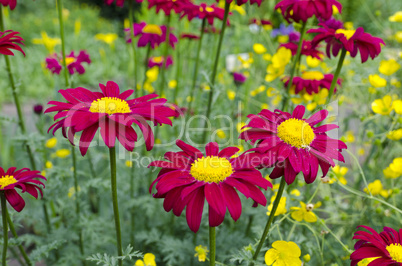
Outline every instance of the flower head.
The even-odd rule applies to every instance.
[[[399,11],[394,14],[394,15],[389,17],[389,21],[392,22],[402,22],[402,11]]]
[[[233,72],[232,75],[233,73],[233,78],[235,83],[239,85],[245,83],[247,79],[247,77],[243,74],[239,72]]]
[[[188,20],[190,21],[195,18],[202,19],[206,19],[209,24],[213,26],[214,19],[216,19],[223,20],[224,16],[224,9],[223,9],[219,7],[214,4],[210,5],[210,6],[205,3],[201,3],[200,5],[190,3],[183,8],[183,13],[180,18],[187,16]]]
[[[286,213],[287,211],[286,206],[286,202],[287,198],[285,197],[281,197],[276,211],[274,215],[274,216],[278,216]],[[275,200],[277,195],[275,195],[271,197],[271,202],[267,209],[268,210],[267,215],[270,215],[273,207],[273,204]]]
[[[182,12],[183,8],[184,7],[191,1],[189,0],[173,0],[175,1],[169,0],[149,0],[148,3],[149,1],[148,9],[150,9],[155,6],[156,10],[156,13],[159,13],[161,9],[165,14],[166,15],[170,15],[172,11],[172,10],[177,14]]]
[[[66,57],[66,64],[70,75],[72,75],[77,72],[79,74],[83,74],[85,73],[85,69],[82,63],[86,62],[84,63],[90,64],[91,62],[89,55],[85,50],[81,50],[78,55],[75,55],[75,52],[73,51],[68,55]],[[46,66],[52,73],[56,74],[60,74],[61,70],[63,66],[63,59],[61,55],[57,54],[54,54],[46,58]]]
[[[374,75],[369,75],[369,81],[372,86],[376,88],[378,88],[385,87],[387,83],[387,80],[381,77],[377,74],[372,74]]]
[[[9,6],[12,11],[16,6],[17,4],[17,0],[0,0],[0,4],[2,4],[4,6]]]
[[[340,13],[342,10],[342,5],[338,1],[334,0],[281,0],[275,7],[275,9],[280,9],[283,16],[290,24],[293,21],[298,22],[302,21],[305,22],[311,17],[315,16],[319,19],[327,20],[331,18],[333,13],[333,6],[337,6],[336,7]]]
[[[312,212],[314,208],[317,208],[321,206],[321,202],[314,204],[308,203],[310,204],[305,204],[304,202],[300,202],[300,207],[292,207],[289,209],[293,212],[291,212],[291,217],[297,221],[300,222],[304,220],[305,221],[311,223],[313,223],[317,221],[317,216]]]
[[[156,198],[164,198],[164,208],[167,212],[172,210],[176,216],[180,216],[186,206],[186,216],[188,225],[192,231],[197,232],[200,226],[205,198],[209,206],[209,226],[214,227],[219,225],[223,222],[227,208],[230,214],[235,221],[239,219],[242,209],[241,202],[235,188],[248,198],[250,197],[255,201],[254,205],[255,207],[259,204],[265,206],[267,201],[264,195],[257,187],[265,189],[272,186],[270,182],[263,178],[260,172],[255,169],[255,163],[259,161],[258,155],[250,153],[244,154],[238,157],[232,158],[240,149],[236,147],[229,147],[225,148],[220,151],[217,143],[213,142],[208,143],[205,148],[206,152],[205,155],[198,149],[179,140],[175,143],[183,150],[179,152],[167,152],[164,157],[169,161],[154,161],[149,166],[161,167],[162,169],[159,173],[157,178],[152,184],[150,188],[150,193],[155,184],[157,192],[154,196]]]
[[[362,231],[357,231],[352,238],[358,240],[354,247],[355,251],[350,256],[352,266],[358,265],[359,262],[365,259],[370,259],[371,261],[370,265],[402,265],[402,230],[397,231],[389,227],[384,227],[382,232],[378,233],[373,229],[367,226],[361,225],[357,228],[362,227],[370,232]]]
[[[61,39],[59,38],[53,38],[49,37],[45,31],[42,31],[41,34],[41,38],[36,38],[32,39],[32,43],[35,44],[39,44],[44,45],[47,50],[51,53],[55,52],[54,51],[55,46],[61,44]]]
[[[334,77],[333,74],[325,74],[325,75],[318,71],[307,71],[302,73],[301,77],[293,77],[293,85],[295,89],[295,94],[303,92],[307,93],[311,95],[315,93],[319,93],[321,89],[330,89],[331,84]],[[336,83],[341,86],[341,80],[339,78]],[[285,83],[285,87],[288,87],[289,79]],[[336,92],[336,87],[334,91]]]
[[[134,265],[135,266],[156,266],[155,257],[155,255],[151,253],[146,253],[144,256],[143,260],[137,260]]]
[[[19,32],[17,32],[10,30],[6,30],[8,31],[0,32],[0,54],[9,55],[14,55],[14,53],[10,50],[15,50],[20,51],[25,57],[25,53],[20,46],[20,45],[24,45],[23,43],[24,39],[22,37],[18,36]]]
[[[386,95],[381,99],[377,99],[372,102],[371,107],[374,113],[380,114],[383,115],[389,115],[393,109],[392,101],[392,97],[390,95]]]
[[[400,69],[400,65],[395,59],[392,59],[388,60],[382,60],[380,63],[379,72],[383,74],[388,76],[392,75]]]
[[[25,201],[19,194],[16,189],[21,189],[22,193],[27,192],[34,197],[38,199],[38,190],[43,198],[43,195],[41,186],[45,187],[43,183],[39,179],[47,180],[41,175],[39,171],[32,171],[28,168],[24,168],[20,170],[16,170],[16,167],[11,167],[6,171],[0,167],[0,192],[4,192],[6,198],[10,205],[18,212],[22,211],[25,206]]]
[[[364,28],[360,27],[356,30],[336,29],[328,27],[325,23],[320,23],[321,28],[308,30],[308,33],[319,33],[314,38],[312,42],[312,46],[318,45],[321,41],[325,41],[327,43],[326,52],[328,57],[331,58],[331,51],[333,56],[337,56],[340,50],[345,49],[350,53],[351,57],[355,57],[360,50],[360,54],[362,63],[366,62],[368,60],[369,56],[373,59],[379,55],[381,51],[381,44],[385,45],[384,41],[380,38],[376,37],[364,32]]]
[[[40,115],[43,113],[43,105],[39,104],[37,104],[33,106],[33,110],[35,114]]]
[[[61,127],[63,134],[74,146],[74,138],[76,133],[82,131],[79,144],[81,154],[85,155],[92,140],[99,127],[100,133],[106,145],[110,148],[115,146],[116,139],[129,151],[133,151],[135,143],[137,140],[137,134],[131,125],[136,124],[143,133],[147,150],[151,150],[154,143],[154,138],[152,130],[146,121],[152,121],[155,125],[167,124],[172,125],[171,119],[167,118],[177,115],[175,111],[165,105],[167,99],[153,99],[159,95],[151,94],[138,98],[127,100],[133,92],[133,90],[127,90],[121,93],[117,84],[110,80],[106,85],[100,84],[99,85],[102,92],[93,92],[81,87],[72,89],[60,90],[60,94],[68,101],[66,102],[51,101],[47,104],[55,105],[46,110],[45,113],[54,112],[59,112],[54,116],[55,123],[48,130],[53,130],[53,134]]]
[[[275,266],[284,265],[292,266],[303,265],[300,259],[301,251],[297,244],[291,241],[287,242],[288,241],[276,241],[272,244],[272,248],[268,250],[265,254],[265,261],[266,265],[271,265]]]
[[[338,128],[336,124],[325,124],[318,126],[328,115],[328,110],[320,110],[308,118],[304,120],[305,107],[299,104],[294,110],[292,114],[278,110],[272,111],[264,109],[257,115],[252,114],[248,116],[250,122],[246,125],[249,129],[241,133],[239,138],[244,139],[252,144],[257,144],[256,148],[250,150],[261,154],[261,167],[275,167],[269,177],[275,179],[284,176],[287,184],[292,184],[298,173],[303,172],[306,183],[312,183],[316,178],[320,166],[324,177],[328,172],[329,168],[335,166],[334,159],[344,162],[344,158],[341,153],[342,149],[348,148],[345,143],[339,140],[328,137],[326,132]]]
[[[137,47],[145,47],[150,45],[152,49],[155,49],[167,40],[166,39],[167,27],[164,25],[160,26],[155,24],[149,24],[142,22],[138,24],[134,24],[134,36],[141,36],[138,40]],[[172,33],[170,32],[168,38],[169,44],[173,49],[178,41],[177,37]],[[130,34],[127,34],[127,43],[131,43],[131,38]],[[129,33],[131,29],[124,30]]]
[[[167,56],[166,61],[165,58],[163,56],[157,57],[150,57],[148,64],[148,67],[151,68],[155,66],[160,67],[164,66],[166,69],[171,65],[173,64],[173,60],[171,56]]]
[[[100,33],[95,35],[95,39],[102,41],[106,43],[111,46],[112,46],[115,41],[118,37],[118,35],[114,33],[108,33],[106,34]]]
[[[206,257],[209,251],[208,251],[207,247],[200,245],[195,247],[196,254],[193,256],[198,257],[199,262],[204,262],[206,259]]]
[[[318,50],[319,46],[312,46],[312,42],[311,41],[303,40],[302,48],[301,53],[303,55],[310,56],[317,59],[322,60],[323,54],[322,52]],[[292,51],[292,56],[296,56],[297,52],[298,44],[294,42],[288,42],[290,43],[281,44],[280,47],[284,47]]]

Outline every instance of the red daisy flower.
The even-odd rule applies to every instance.
[[[230,147],[223,149],[219,152],[219,148],[217,143],[213,142],[208,143],[205,148],[206,152],[205,155],[196,148],[179,140],[175,143],[183,150],[179,152],[166,152],[165,157],[168,161],[154,161],[149,166],[161,167],[162,169],[159,173],[157,178],[152,184],[150,188],[150,193],[155,183],[157,192],[154,196],[156,198],[164,198],[164,209],[168,212],[172,210],[176,216],[179,216],[187,205],[186,214],[187,223],[192,231],[197,232],[200,226],[205,198],[209,205],[209,226],[214,227],[219,225],[223,222],[227,209],[234,220],[237,221],[240,217],[242,208],[240,199],[234,187],[248,198],[250,197],[255,201],[254,208],[259,204],[265,206],[267,201],[264,195],[256,186],[266,189],[273,185],[263,177],[259,171],[255,169],[255,159],[259,160],[259,155],[251,153],[245,154],[235,158],[230,158],[240,150],[235,147]]]
[[[325,74],[325,75],[318,71],[305,71],[301,77],[294,77],[293,80],[293,85],[292,85],[295,89],[295,95],[303,91],[311,95],[314,93],[318,93],[321,89],[325,88],[329,90],[334,76],[331,74]],[[337,79],[337,85],[341,85],[341,79]],[[289,78],[285,83],[285,87],[288,88]],[[334,91],[336,93],[336,87]]]
[[[177,14],[182,12],[184,6],[190,2],[190,0],[173,0],[175,1],[169,0],[148,0],[149,4],[147,9],[151,9],[154,5],[156,8],[156,13],[159,13],[160,10],[163,10],[166,15],[170,15],[172,10]]]
[[[0,4],[2,4],[4,6],[9,6],[12,11],[16,6],[17,4],[17,0],[0,0]]]
[[[261,167],[275,167],[269,177],[274,179],[283,176],[289,185],[295,180],[297,173],[303,172],[306,183],[311,183],[315,180],[320,166],[324,177],[331,166],[335,166],[333,159],[344,162],[344,158],[340,152],[348,147],[340,140],[329,138],[325,132],[338,128],[338,126],[333,124],[322,125],[317,127],[314,126],[323,121],[328,115],[328,110],[322,110],[314,114],[309,119],[303,119],[305,111],[305,107],[299,104],[294,110],[292,114],[278,110],[272,111],[264,109],[257,115],[252,114],[248,116],[251,120],[245,127],[251,128],[241,133],[239,138],[249,141],[253,144],[257,143],[257,147],[250,150],[261,154]]]
[[[313,46],[311,41],[303,40],[302,48],[301,53],[302,55],[311,56],[320,60],[322,60],[324,54],[316,48],[318,48],[321,46],[317,45],[318,46]],[[294,42],[290,42],[288,43],[279,45],[281,46],[279,47],[284,47],[290,50],[291,50],[293,56],[295,56],[297,54],[298,44]]]
[[[85,69],[82,64],[82,63],[86,62],[84,63],[90,64],[91,62],[89,55],[86,51],[83,50],[82,49],[76,57],[74,50],[73,52],[72,50],[70,54],[66,56],[66,63],[69,73],[72,75],[77,72],[79,74],[83,74],[85,73]],[[56,74],[60,74],[60,72],[62,68],[62,63],[63,59],[61,55],[55,53],[55,54],[52,55],[46,58],[46,66],[52,73]]]
[[[161,67],[163,66],[167,69],[169,66],[173,64],[173,60],[171,56],[167,56],[166,63],[163,56],[157,57],[152,57],[150,58],[148,63],[148,67],[151,68],[155,66]]]
[[[252,24],[253,24],[264,26],[273,26],[272,22],[269,20],[256,18],[252,18],[249,23]]]
[[[19,45],[24,45],[23,43],[24,39],[22,37],[18,36],[19,32],[17,32],[10,30],[8,30],[4,32],[0,32],[0,53],[6,55],[14,55],[14,53],[10,50],[13,49],[19,51],[25,56],[25,53]]]
[[[327,55],[330,59],[331,55],[331,50],[333,56],[337,56],[340,50],[345,49],[349,52],[352,57],[356,57],[359,50],[360,52],[362,64],[368,60],[369,56],[373,59],[379,55],[381,51],[381,44],[385,45],[384,41],[380,38],[376,37],[364,32],[364,29],[360,27],[356,30],[347,30],[340,28],[336,29],[332,28],[323,23],[319,23],[322,28],[308,30],[307,33],[319,33],[313,38],[312,45],[314,46],[318,45],[321,41],[325,41],[327,43],[326,50]]]
[[[333,5],[337,7],[341,14],[342,9],[342,5],[338,1],[334,0],[281,0],[275,7],[275,9],[280,9],[283,16],[290,24],[292,21],[299,22],[301,21],[306,22],[307,20],[315,15],[319,19],[327,20],[331,18],[333,14]]]
[[[165,105],[166,99],[152,99],[159,96],[155,94],[151,94],[130,100],[126,100],[133,92],[133,90],[128,90],[121,93],[117,84],[112,81],[108,81],[106,85],[100,84],[99,85],[102,92],[93,92],[81,87],[59,91],[68,102],[51,101],[47,104],[55,105],[46,110],[45,113],[54,112],[58,112],[53,119],[57,122],[50,127],[49,131],[53,129],[53,134],[61,127],[63,134],[74,146],[74,138],[76,133],[82,131],[79,145],[81,153],[84,156],[99,127],[100,133],[106,145],[110,148],[115,146],[116,139],[129,151],[133,151],[135,142],[137,141],[137,135],[132,126],[134,124],[138,125],[144,136],[146,146],[147,150],[151,150],[154,143],[154,138],[152,130],[146,121],[152,121],[155,125],[167,124],[172,125],[171,120],[167,117],[177,116],[176,112]]]
[[[189,33],[183,33],[180,35],[180,39],[196,40],[200,39],[200,36],[195,34]]]
[[[16,189],[17,188],[22,190],[22,193],[27,192],[34,197],[38,199],[38,190],[43,198],[42,188],[38,185],[45,186],[40,180],[34,179],[37,178],[45,180],[47,179],[41,175],[39,171],[32,171],[27,168],[22,169],[16,171],[16,167],[11,167],[5,172],[3,168],[0,167],[0,192],[4,192],[6,198],[10,205],[18,212],[22,211],[25,206],[25,202],[23,198],[19,195]]]
[[[180,18],[187,16],[188,20],[190,21],[195,18],[201,19],[205,18],[210,25],[213,25],[214,19],[216,18],[223,21],[224,15],[225,10],[219,7],[218,7],[214,4],[213,4],[209,6],[205,3],[201,3],[200,5],[197,5],[190,3],[183,8],[183,13]]]
[[[243,73],[238,72],[234,72],[232,73],[234,81],[234,82],[239,85],[240,85],[246,82],[247,78]]]
[[[139,47],[146,47],[147,45],[151,45],[151,48],[154,49],[158,47],[161,44],[166,41],[166,37],[167,27],[163,25],[159,26],[154,24],[146,24],[144,21],[138,24],[134,24],[134,36],[140,35],[137,45]],[[169,35],[169,43],[172,48],[175,48],[175,43],[179,42],[176,36],[170,32]],[[127,42],[131,44],[131,37],[129,33],[127,37]],[[130,29],[127,30],[130,32]]]
[[[360,261],[365,260],[369,263],[370,266],[384,266],[382,265],[398,266],[402,266],[402,228],[399,232],[389,227],[384,227],[382,232],[378,233],[370,227],[362,225],[358,227],[362,227],[371,232],[371,234],[365,231],[357,231],[354,235],[353,239],[359,239],[354,246],[355,250],[350,256],[351,262],[351,266],[357,265]]]

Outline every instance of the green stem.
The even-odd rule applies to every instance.
[[[338,78],[343,65],[344,60],[347,52],[345,48],[343,48],[338,62],[337,68],[334,75],[329,92],[328,97],[326,101],[326,105],[329,104],[330,101],[334,92],[337,81]]]
[[[346,150],[351,157],[353,158],[357,165],[359,169],[359,171],[362,177],[366,187],[370,196],[372,196],[372,194],[370,190],[369,189],[367,181],[363,170],[356,156],[348,150],[346,148]]]
[[[294,77],[299,64],[303,43],[304,36],[306,32],[306,28],[307,22],[303,22],[301,32],[300,40],[299,40],[297,52],[292,65],[291,73],[288,85],[285,91],[285,96],[283,97],[282,106],[283,106],[281,110],[286,111],[289,100],[289,91],[292,87],[293,83],[293,79]]]
[[[216,234],[215,227],[209,227],[209,235],[210,253],[210,266],[214,266],[215,265],[216,249]]]
[[[286,184],[285,179],[286,178],[282,177],[279,189],[277,194],[268,220],[263,233],[253,257],[253,262],[254,261],[256,260],[262,247],[269,232],[270,227],[274,219],[276,210],[277,210],[278,206],[284,190]],[[254,262],[253,263],[252,261],[251,265],[254,265]]]
[[[8,213],[8,211],[6,207],[6,211],[8,223],[9,226],[13,236],[14,236],[17,240],[18,236],[15,229],[14,225]],[[32,264],[25,251],[21,243],[20,245],[19,243],[18,247],[24,259],[27,264],[28,265],[32,265]]]
[[[204,32],[206,21],[205,17],[202,21],[201,32],[197,50],[196,57],[196,61],[195,61],[193,77],[191,89],[190,94],[190,100],[188,104],[186,117],[188,118],[190,116],[190,112],[192,105],[193,100],[194,102],[194,95],[196,84],[198,73],[199,63],[200,53],[202,45],[202,41],[204,34]]]
[[[62,53],[62,59],[63,57],[62,63],[64,70],[64,75],[66,88],[70,87],[69,86],[69,75],[66,63],[65,43],[64,26],[63,16],[62,11],[63,7],[62,4],[62,0],[57,0],[58,16],[59,20],[60,32],[61,41]]]
[[[5,266],[6,266],[7,251],[8,245],[8,226],[7,219],[6,200],[4,191],[0,191],[0,195],[2,212],[3,230],[3,246],[2,265]]]
[[[134,73],[134,91],[133,95],[134,99],[136,97],[137,83],[137,68],[136,64],[137,60],[136,58],[137,56],[135,44],[134,39],[134,0],[130,0],[132,1],[129,1],[129,17],[130,25],[131,43],[133,55],[133,61],[134,69],[133,67]]]
[[[43,211],[45,219],[46,226],[48,234],[49,233],[51,233],[51,226],[48,212],[46,202],[46,200],[43,200]]]
[[[287,239],[287,241],[289,241],[296,227],[296,226],[295,222],[292,226],[290,231],[289,232]]]
[[[134,208],[132,208],[130,214],[131,212],[130,219],[130,228],[131,226],[130,235],[131,244],[134,248],[134,237],[135,223],[135,219]],[[131,167],[130,190],[130,197],[133,198],[135,197],[134,182],[135,170],[133,161],[131,161],[132,164]]]
[[[99,202],[98,189],[95,187],[90,187],[88,188],[89,200],[90,206],[93,213],[98,213],[99,211]],[[86,155],[87,157],[88,162],[91,174],[91,178],[95,178],[96,177],[96,173],[92,160],[92,156],[90,151],[88,150]]]
[[[148,69],[148,62],[150,57],[151,49],[151,45],[149,44],[147,48],[146,56],[144,64],[145,68],[144,73],[144,78],[141,89],[141,96],[143,96],[145,92],[144,91],[145,89],[144,88],[147,78],[146,74]]]
[[[180,87],[180,81],[179,83],[181,76],[181,62],[180,57],[181,59],[180,53],[181,55],[180,46],[180,42],[181,44],[180,40],[176,45],[177,45],[176,51],[177,49],[176,57],[176,61],[175,59],[177,69],[176,70],[176,87],[174,88],[173,97],[173,102],[174,104],[178,104],[177,101],[177,97],[178,91]],[[181,32],[181,21],[179,18],[178,23],[178,36],[180,36]]]
[[[227,23],[227,20],[229,12],[230,3],[227,1],[225,1],[225,6],[224,17],[222,23],[221,31],[216,55],[211,78],[211,86],[208,99],[208,104],[206,113],[206,117],[204,125],[204,129],[205,128],[208,122],[210,116],[212,104],[214,89],[215,91],[215,83],[216,79],[217,71],[223,40],[224,35]],[[204,143],[206,139],[207,134],[207,130],[204,130],[202,141],[202,143]]]
[[[9,58],[9,56],[5,55],[6,69],[12,91],[12,95],[14,100],[17,111],[18,119],[19,126],[23,135],[27,134],[26,133],[26,128],[20,103],[17,90],[12,72],[11,64]],[[36,170],[36,166],[34,158],[33,153],[30,146],[26,143],[26,147],[30,162],[31,166],[33,170]],[[3,13],[2,6],[0,6],[0,31],[4,32],[5,30]]]
[[[344,249],[346,251],[350,254],[353,252],[354,251],[352,251],[344,244],[343,243],[332,231],[332,230],[329,229],[322,220],[320,221],[324,228],[333,236]]]
[[[311,203],[311,202],[314,198],[318,192],[319,188],[321,184],[321,182],[319,182],[316,188],[316,189],[313,194],[308,201],[307,204]]]
[[[164,97],[163,94],[164,94],[165,82],[166,78],[165,75],[165,67],[167,59],[167,57],[169,49],[170,24],[171,20],[171,15],[167,15],[166,32],[165,49],[163,55],[163,61],[162,65],[160,69],[161,78],[160,89],[160,94],[159,92],[160,97]]]
[[[111,181],[112,199],[113,203],[113,207],[115,224],[116,232],[117,248],[118,256],[122,256],[122,247],[120,223],[119,212],[117,196],[116,172],[116,154],[115,147],[111,147],[113,148],[109,148],[110,159]],[[122,264],[122,260],[119,260],[119,265],[121,266]]]

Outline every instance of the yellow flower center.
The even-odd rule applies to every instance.
[[[324,79],[324,75],[321,72],[317,71],[307,71],[303,73],[301,77],[303,78],[301,79],[312,80],[320,80]]]
[[[282,140],[288,144],[294,147],[301,148],[305,148],[309,146],[314,139],[315,135],[310,125],[304,121],[295,118],[291,118],[281,123],[277,128],[277,136]]]
[[[200,7],[199,10],[201,12],[205,11],[204,10],[203,7]]]
[[[192,176],[196,179],[200,181],[204,181],[210,183],[214,182],[218,183],[224,180],[231,175],[234,171],[230,162],[226,158],[222,158],[217,156],[209,156],[207,157],[203,157],[198,159],[192,164],[190,172]]]
[[[355,30],[347,30],[343,29],[339,29],[334,33],[339,34],[343,34],[347,39],[348,40],[353,37],[354,33],[355,35]]]
[[[114,97],[103,97],[103,98],[95,100],[92,102],[89,111],[93,113],[106,113],[110,115],[112,114],[119,113],[130,113],[131,111],[129,106],[127,102],[118,98]]]
[[[0,178],[0,189],[2,189],[7,186],[11,184],[17,183],[18,182],[13,176],[5,175]]]
[[[206,7],[206,9],[204,9],[208,12],[214,12],[214,8],[210,7]]]
[[[153,24],[149,24],[145,26],[142,31],[144,33],[156,34],[160,36],[162,35],[162,29],[157,25]]]
[[[402,248],[401,244],[397,243],[398,244],[392,244],[386,247],[387,251],[388,251],[391,258],[396,262],[402,263]]]
[[[66,66],[70,65],[70,64],[75,62],[77,60],[73,57],[66,57]],[[60,62],[63,63],[63,59],[61,59]]]
[[[162,63],[163,61],[163,57],[159,56],[161,57],[153,57],[152,61],[153,59],[153,62],[158,63]]]

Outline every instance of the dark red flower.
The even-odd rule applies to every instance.
[[[183,33],[180,35],[180,39],[196,40],[200,39],[200,36],[195,34],[189,33]]]
[[[315,15],[319,19],[327,20],[330,19],[333,13],[333,5],[337,7],[340,13],[342,10],[342,5],[338,1],[334,0],[281,0],[275,7],[275,9],[280,9],[283,16],[290,24],[292,21],[299,22],[301,21],[306,22],[307,20]]]
[[[250,150],[261,154],[261,167],[275,167],[269,177],[273,179],[283,176],[288,185],[293,183],[298,173],[303,172],[306,183],[312,183],[316,178],[320,166],[324,177],[328,172],[329,168],[335,166],[333,159],[344,162],[344,158],[340,152],[348,147],[340,140],[329,138],[325,132],[338,128],[336,124],[330,124],[314,127],[324,120],[328,115],[328,110],[322,110],[314,114],[309,119],[304,119],[305,107],[299,104],[294,110],[292,114],[278,110],[272,111],[264,109],[257,115],[252,114],[247,116],[251,120],[244,128],[251,128],[241,133],[239,138],[248,141],[253,145],[257,143],[257,147]]]
[[[200,226],[204,203],[206,198],[209,205],[209,226],[214,227],[219,225],[223,222],[227,209],[234,220],[237,221],[241,215],[242,208],[241,201],[235,189],[235,188],[248,198],[252,198],[255,202],[254,207],[258,206],[258,204],[265,206],[267,201],[263,193],[257,187],[265,189],[273,185],[263,177],[259,171],[255,169],[254,159],[260,160],[258,155],[252,153],[244,154],[235,158],[231,158],[240,150],[235,147],[228,147],[219,151],[219,147],[217,143],[213,142],[208,143],[205,148],[205,155],[198,149],[179,140],[175,143],[183,150],[178,152],[169,152],[165,153],[165,159],[169,161],[155,161],[148,165],[162,168],[158,175],[157,179],[153,182],[150,188],[150,193],[155,183],[157,192],[154,196],[156,198],[164,198],[164,209],[168,212],[172,210],[176,216],[180,216],[186,206],[186,216],[188,225],[192,231],[197,232]]]
[[[39,171],[31,171],[30,169],[26,168],[16,171],[16,167],[11,167],[5,172],[3,168],[0,167],[0,192],[4,192],[6,198],[10,205],[18,212],[22,211],[25,206],[25,202],[23,198],[19,195],[16,189],[17,188],[22,190],[22,193],[27,192],[34,197],[38,199],[38,190],[43,198],[42,190],[41,186],[45,187],[43,183],[35,178],[46,180],[46,178],[41,175]]]
[[[311,95],[315,93],[319,93],[320,90],[325,88],[329,90],[333,79],[333,74],[325,74],[325,75],[318,71],[307,71],[301,74],[303,75],[299,77],[294,77],[292,85],[295,89],[295,95],[301,92],[305,92]],[[288,87],[289,79],[288,77],[285,83],[286,88]],[[341,85],[341,79],[337,79],[337,85]],[[335,86],[334,92],[336,92],[336,88]]]
[[[361,225],[357,228],[361,227],[369,231],[370,233],[363,231],[358,231],[354,234],[353,239],[359,239],[354,246],[355,250],[350,256],[351,262],[351,266],[357,265],[360,261],[364,260],[371,266],[383,266],[387,265],[392,266],[402,266],[402,228],[397,231],[389,227],[384,227],[382,232],[378,233],[370,227]]]
[[[107,5],[111,5],[114,1],[116,1],[116,6],[122,7],[124,6],[124,2],[125,0],[105,0],[105,2]]]
[[[4,6],[9,6],[12,11],[16,6],[17,4],[17,0],[0,0],[0,4],[2,4]]]
[[[45,113],[54,112],[58,112],[53,119],[57,122],[48,129],[54,133],[61,127],[63,134],[74,146],[74,138],[76,133],[82,131],[79,144],[81,154],[84,156],[99,127],[100,133],[106,145],[110,148],[115,146],[116,139],[129,151],[133,151],[135,143],[137,140],[137,132],[132,128],[133,124],[137,125],[143,133],[147,150],[151,150],[154,143],[154,138],[152,130],[146,121],[152,121],[155,125],[167,124],[172,125],[171,120],[167,117],[177,116],[176,111],[166,106],[166,98],[155,99],[158,95],[152,94],[129,100],[126,99],[133,93],[133,90],[127,90],[121,93],[117,84],[112,81],[108,81],[106,85],[100,84],[99,85],[102,92],[93,92],[81,87],[59,91],[68,102],[51,101],[47,104],[55,105],[46,110]]]
[[[166,63],[163,56],[157,57],[152,57],[150,58],[148,63],[148,67],[151,68],[155,66],[161,67],[163,66],[167,69],[169,66],[173,64],[173,60],[171,55],[167,56]]]
[[[177,14],[182,12],[184,6],[190,2],[190,0],[148,0],[149,4],[147,9],[150,9],[155,6],[156,10],[156,13],[159,13],[160,10],[164,10],[163,11],[166,15],[170,15],[172,10]]]
[[[35,114],[40,115],[43,113],[43,105],[39,104],[37,104],[33,106],[33,110]]]
[[[381,51],[381,44],[385,45],[384,41],[380,38],[376,37],[364,32],[364,28],[360,27],[356,30],[335,29],[328,27],[325,23],[320,23],[321,28],[309,30],[307,33],[319,33],[313,38],[312,45],[314,46],[318,45],[322,41],[327,42],[326,53],[329,58],[331,57],[331,51],[333,56],[337,56],[340,50],[345,49],[349,52],[352,57],[356,57],[357,53],[360,51],[361,58],[362,64],[368,60],[369,56],[373,59],[379,55]]]
[[[243,74],[239,72],[233,72],[232,75],[233,73],[234,82],[239,85],[245,83],[247,79],[247,77]]]
[[[301,53],[302,55],[311,56],[320,60],[322,60],[324,54],[316,48],[319,48],[319,46],[313,46],[311,41],[305,40],[303,40],[302,48]],[[281,43],[280,47],[285,47],[290,50],[291,50],[293,56],[295,56],[297,54],[298,44],[294,42],[288,42],[290,43],[282,44]]]
[[[197,5],[190,3],[183,8],[183,13],[180,18],[187,16],[188,20],[190,21],[195,18],[201,19],[205,18],[210,25],[213,25],[214,19],[216,18],[223,21],[224,15],[225,10],[219,7],[218,7],[214,4],[213,4],[209,6],[205,3],[201,3],[200,5]]]
[[[156,49],[161,44],[166,41],[167,27],[163,25],[161,26],[153,24],[148,24],[144,22],[138,24],[134,24],[134,36],[140,36],[137,45],[139,47],[145,47],[150,45],[152,49]],[[178,41],[177,37],[173,33],[169,32],[169,44],[173,49]],[[126,38],[126,43],[131,43],[131,38],[130,29],[124,29],[127,33]]]
[[[24,45],[23,43],[24,39],[22,37],[18,36],[19,32],[17,32],[10,30],[8,30],[4,32],[0,32],[0,53],[6,55],[14,55],[14,53],[10,50],[13,49],[19,51],[25,56],[25,53],[20,46],[20,45]]]
[[[66,56],[66,64],[70,75],[72,75],[77,72],[79,74],[83,74],[85,73],[85,69],[82,63],[86,62],[84,63],[90,64],[91,62],[89,55],[86,51],[83,50],[82,49],[76,57],[74,50],[73,52],[72,50],[70,54]],[[62,63],[63,60],[61,55],[56,53],[46,58],[46,66],[52,73],[56,74],[60,74],[60,72],[63,66]]]

